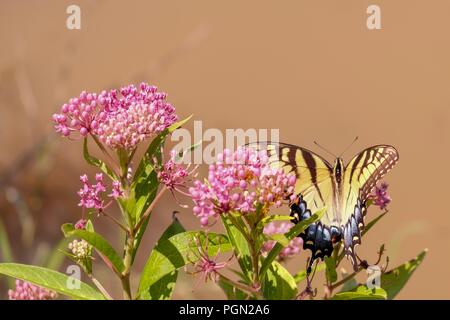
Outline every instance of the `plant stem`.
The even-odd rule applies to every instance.
[[[106,211],[102,211],[101,213],[105,216],[110,219],[117,225],[122,229],[128,234],[130,233],[128,232],[130,232],[126,226],[125,226],[118,220],[114,217],[106,213]]]
[[[125,249],[124,264],[125,268],[122,274],[122,281],[123,293],[124,299],[128,300],[132,300],[131,288],[130,283],[130,274],[131,270],[133,253],[134,249],[134,233],[130,233],[132,234],[128,234],[126,240]]]
[[[113,157],[111,156],[103,145],[98,139],[95,135],[91,135],[91,136],[97,145],[100,149],[110,161],[110,165],[111,165],[114,172],[117,176],[119,176],[118,171],[120,174],[120,169],[115,162]]]
[[[248,220],[248,217],[244,217],[243,226],[241,224],[238,219],[242,219],[242,217],[238,218],[233,217],[230,213],[229,219],[232,223],[244,237],[247,243],[250,250],[253,277],[252,282],[253,289],[252,292],[257,298],[261,298],[260,287],[260,281],[259,276],[260,272],[259,267],[259,253],[256,249],[257,240],[260,235],[254,232],[249,232],[249,229],[253,228],[257,223]]]
[[[259,255],[256,251],[254,245],[254,241],[252,241],[251,246],[252,255],[253,275],[253,284],[255,288],[258,288],[260,286],[259,271]]]
[[[230,220],[233,224],[244,237],[248,243],[250,245],[252,241],[248,231],[244,228],[242,228],[238,221],[230,214],[229,213],[229,218]]]
[[[251,233],[250,239],[249,241],[249,245],[251,253],[252,262],[253,270],[253,286],[258,293],[259,293],[260,287],[260,280],[259,273],[260,275],[259,261],[259,257],[260,253],[256,249],[256,245],[259,234],[252,232]]]
[[[219,276],[225,281],[231,284],[232,286],[248,292],[248,293],[255,294],[255,289],[249,286],[239,282],[232,280],[221,273],[217,271],[216,271]]]
[[[330,293],[335,289],[341,285],[342,285],[349,280],[355,277],[363,268],[359,268],[358,271],[356,271],[349,275],[343,279],[337,282],[330,286],[329,285]]]
[[[99,281],[91,274],[88,275],[91,280],[94,284],[105,297],[109,300],[113,300],[113,298],[111,296]]]
[[[166,187],[162,187],[164,188],[158,193],[153,201],[142,216],[141,217],[139,221],[135,226],[133,230],[133,233],[139,232],[138,231],[146,219],[151,213],[156,205],[159,201],[167,189]]]

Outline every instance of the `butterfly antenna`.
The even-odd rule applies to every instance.
[[[337,158],[337,156],[333,153],[331,152],[327,149],[322,146],[316,141],[314,141],[314,144],[318,146],[321,149],[334,157]]]
[[[349,144],[339,156],[339,158],[349,150],[358,139],[360,137],[356,136],[354,140]]]

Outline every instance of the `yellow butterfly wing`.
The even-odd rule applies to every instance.
[[[340,219],[342,227],[342,232],[344,240],[344,247],[346,254],[350,259],[355,269],[357,265],[354,249],[355,246],[361,243],[361,232],[364,227],[364,218],[366,211],[365,203],[370,193],[377,184],[393,167],[398,162],[399,156],[397,151],[394,147],[387,145],[378,145],[366,149],[359,153],[349,162],[345,168],[343,178],[342,193],[340,196],[342,203],[341,208]]]
[[[332,216],[332,198],[333,194],[332,166],[323,158],[311,151],[291,144],[270,142],[260,142],[247,145],[260,151],[266,151],[269,158],[269,163],[272,168],[282,168],[285,173],[290,173],[295,174],[297,181],[295,188],[295,194],[301,194],[308,204],[308,207],[313,213],[326,207],[327,211],[323,216],[324,223],[328,223]]]
[[[333,217],[336,195],[333,185],[334,183],[332,175],[333,170],[331,165],[324,159],[310,150],[293,145],[283,143],[265,142],[248,145],[260,151],[262,150],[266,151],[269,158],[270,165],[275,168],[282,168],[285,173],[294,173],[297,178],[295,192],[298,196],[295,202],[291,204],[291,214],[294,218],[295,223],[308,218],[314,213],[324,208],[327,210],[320,221],[312,224],[300,235],[304,241],[303,245],[304,249],[310,249],[312,253],[311,263],[317,258],[322,258],[326,255],[330,255],[333,249],[332,240],[333,236],[341,232],[336,228],[330,228]]]

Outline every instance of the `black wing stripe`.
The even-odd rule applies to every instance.
[[[365,153],[364,151],[365,158],[364,156],[364,160],[361,167],[364,168],[365,168],[369,160],[370,152],[371,151],[366,151]],[[357,179],[359,181],[362,174],[364,170],[362,168],[359,173]]]
[[[312,155],[309,153],[301,149],[302,155],[306,163],[310,173],[311,179],[311,181],[314,185],[318,193],[320,198],[325,206],[325,202],[323,196],[319,187],[318,186],[317,181],[317,177],[316,162]]]
[[[352,179],[354,172],[358,166],[359,163],[364,154],[364,152],[362,152],[358,154],[356,160],[355,158],[355,162],[354,162],[352,167],[351,170],[349,181],[352,181]]]
[[[287,154],[289,162],[295,172],[296,178],[298,179],[300,175],[299,172],[298,167],[294,164],[296,164],[296,154],[297,150],[292,148],[288,149],[288,154]],[[281,153],[280,154],[281,156]]]

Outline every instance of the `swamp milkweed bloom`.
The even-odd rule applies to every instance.
[[[158,134],[174,123],[178,118],[172,105],[166,101],[166,93],[158,92],[156,87],[142,82],[139,87],[129,85],[117,90],[104,91],[99,94],[84,91],[77,97],[71,99],[61,107],[61,113],[53,115],[54,127],[62,136],[69,137],[77,131],[84,138],[90,134],[112,149],[134,150],[139,142]]]
[[[25,281],[20,280],[16,280],[15,285],[15,290],[9,290],[8,293],[9,300],[48,300],[55,299],[57,296],[56,292],[40,287]]]
[[[284,173],[282,169],[270,168],[267,155],[260,153],[253,149],[240,147],[234,153],[227,150],[217,156],[217,161],[209,166],[209,173],[207,181],[203,182],[196,180],[193,187],[189,189],[191,197],[194,202],[193,213],[199,218],[202,226],[207,226],[211,217],[215,218],[221,214],[231,212],[245,214],[256,211],[257,207],[261,207],[265,214],[272,207],[280,207],[284,201],[292,197],[296,180],[295,175]]]

